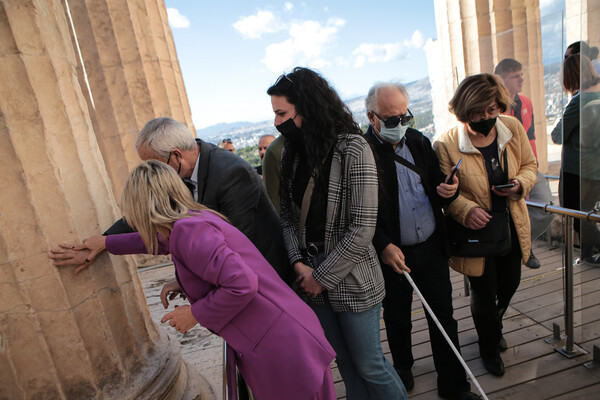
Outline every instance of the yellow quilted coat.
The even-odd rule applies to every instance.
[[[487,211],[491,210],[491,192],[485,167],[484,159],[480,152],[472,145],[464,124],[460,124],[440,136],[433,145],[439,159],[442,171],[447,174],[454,165],[462,158],[462,163],[457,174],[459,178],[459,195],[456,200],[451,203],[446,212],[459,222],[464,225],[469,212],[476,207],[480,207]],[[507,202],[517,233],[523,258],[528,259],[531,250],[530,223],[526,204],[524,199],[536,182],[537,163],[526,134],[520,122],[514,117],[500,115],[496,121],[497,141],[501,163],[504,171],[504,152],[507,151],[509,180],[515,179],[519,181],[523,190],[520,194],[507,197]],[[454,270],[470,276],[480,276],[484,273],[485,258],[452,257],[450,265]]]

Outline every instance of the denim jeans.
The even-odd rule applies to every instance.
[[[336,361],[341,375],[346,387],[346,396],[348,400],[366,400],[370,399],[391,400],[403,400],[408,398],[404,385],[389,361],[383,355],[380,338],[380,322],[381,303],[374,307],[361,313],[343,312],[335,312],[328,303],[321,305],[311,304],[323,327],[326,337],[336,352]]]

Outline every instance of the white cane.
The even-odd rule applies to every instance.
[[[454,345],[442,326],[423,296],[408,273],[405,270],[403,274],[404,275],[417,294],[429,314],[450,346],[465,370],[468,374],[475,385],[485,400],[489,400],[481,387],[479,383],[469,368]]]

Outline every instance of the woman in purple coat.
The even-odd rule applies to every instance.
[[[220,214],[192,201],[189,191],[173,169],[161,162],[149,161],[142,163],[131,172],[122,194],[122,209],[127,220],[138,233],[90,237],[83,243],[94,252],[106,248],[110,253],[119,255],[140,253],[163,254],[170,253],[174,264],[178,284],[192,306],[179,306],[161,318],[183,334],[198,323],[224,338],[229,348],[228,360],[234,360],[235,364],[228,365],[228,377],[234,377],[233,366],[237,367],[256,397],[261,400],[299,399],[336,399],[330,366],[335,354],[325,337],[319,321],[313,311],[285,284],[252,243]],[[229,380],[230,393],[234,393],[235,383]],[[165,289],[162,303],[166,303]]]

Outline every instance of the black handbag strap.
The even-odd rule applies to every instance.
[[[505,180],[507,184],[508,182],[509,175],[508,172],[508,167],[507,154],[507,150],[505,147],[503,155],[504,163],[504,170]]]
[[[410,169],[416,173],[420,176],[422,181],[425,185],[429,186],[428,180],[426,175],[425,172],[414,164],[402,157],[395,153],[394,154],[394,159],[401,164],[406,167]]]
[[[429,186],[428,180],[425,172],[414,164],[399,155],[395,153],[393,155],[395,160],[404,166],[410,169],[416,173],[420,176],[423,183]],[[504,163],[504,170],[505,180],[508,184],[509,173],[508,175],[508,168],[507,151],[505,147],[503,155]]]

